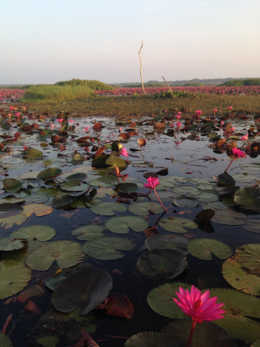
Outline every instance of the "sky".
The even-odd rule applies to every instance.
[[[0,16],[0,84],[48,84],[75,78],[101,81],[107,83],[140,82],[140,62],[138,54],[142,42],[143,81],[155,80],[162,81],[162,75],[167,81],[212,78],[260,77],[260,23],[259,19],[260,7],[260,0],[83,0],[2,0]]]

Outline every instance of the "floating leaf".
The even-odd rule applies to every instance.
[[[235,181],[232,176],[230,176],[227,172],[223,172],[225,173],[218,175],[220,176],[213,176],[214,180],[218,183],[222,185],[229,186],[235,186]]]
[[[257,233],[260,233],[260,219],[249,219],[251,220],[247,220],[246,224],[244,225],[243,226],[244,229]]]
[[[181,218],[177,217],[170,217],[166,218],[162,218],[159,223],[160,226],[165,230],[177,233],[185,233],[188,231],[184,228],[196,229],[198,227],[197,223],[194,222],[188,219]]]
[[[117,249],[122,250],[129,250],[129,251],[133,249],[133,246],[130,240],[114,237],[102,237],[104,238],[94,239],[96,240],[86,242],[83,247],[84,252],[89,256],[90,256],[96,259],[103,260],[112,260],[121,258],[125,255],[124,254],[118,251],[117,250]]]
[[[63,269],[70,267],[79,263],[84,257],[84,253],[82,252],[82,248],[80,244],[75,242],[69,241],[60,241],[48,242],[37,248],[29,254],[26,258],[26,264],[34,270],[44,271],[49,269],[52,264],[56,260],[59,267]]]
[[[34,214],[38,217],[40,217],[48,215],[52,213],[53,212],[53,208],[49,206],[42,204],[31,204],[23,207],[24,211],[23,210],[23,214],[25,214],[27,218]]]
[[[3,347],[12,347],[12,344],[9,338],[4,334],[0,333],[0,346]]]
[[[71,235],[76,235],[78,240],[93,240],[100,237],[104,236],[103,230],[104,230],[107,228],[102,225],[85,225],[85,226],[78,228],[72,231]]]
[[[260,274],[260,244],[248,244],[238,247],[235,252],[235,256],[238,262],[244,267],[259,274]]]
[[[207,223],[212,219],[215,214],[215,211],[212,209],[206,209],[202,211],[197,214],[195,218],[194,222],[199,223]]]
[[[172,200],[177,194],[167,191],[158,191],[157,193],[159,197],[162,202],[172,202]],[[153,191],[147,196],[152,200],[158,201],[158,199]],[[158,187],[159,189],[159,186]]]
[[[21,214],[17,214],[17,215],[5,218],[0,218],[0,226],[5,228],[6,229],[12,228],[15,224],[18,225],[20,225],[26,221],[27,217],[24,213],[19,213]]]
[[[97,186],[108,187],[115,186],[117,182],[117,178],[115,176],[111,175],[107,175],[103,177],[101,177],[90,182],[90,185],[93,186]]]
[[[119,212],[125,212],[127,209],[125,205],[113,202],[102,202],[91,206],[90,210],[94,213],[103,216],[110,216],[115,215],[114,211]]]
[[[23,209],[20,205],[13,203],[3,202],[5,203],[0,204],[0,218],[4,218],[13,216],[18,214],[22,212],[23,210]]]
[[[109,155],[107,154],[102,154],[98,156],[93,159],[92,163],[92,167],[95,168],[106,168],[108,165],[107,166],[106,161],[109,157]]]
[[[108,168],[113,168],[117,167],[121,170],[125,170],[127,166],[127,162],[123,159],[119,157],[113,156],[112,156],[108,158],[105,163],[110,167]]]
[[[127,340],[125,344],[125,347],[157,347],[161,346],[164,347],[184,347],[185,345],[183,341],[176,337],[171,335],[155,332],[144,332],[134,335]]]
[[[139,217],[131,216],[118,216],[111,218],[107,221],[106,226],[106,228],[110,230],[112,232],[120,234],[125,234],[129,232],[129,228],[137,232],[140,232],[148,228],[149,225],[147,221]]]
[[[22,188],[22,184],[19,180],[12,178],[7,178],[3,180],[4,190],[5,188],[6,192],[12,193],[16,193],[17,192]]]
[[[145,241],[145,245],[149,250],[160,249],[174,249],[184,254],[184,255],[188,254],[187,247],[187,245],[189,241],[186,237],[164,234],[166,235],[160,234],[156,235],[153,235],[148,237]]]
[[[74,192],[80,192],[88,189],[90,187],[86,184],[79,184],[81,183],[77,180],[70,180],[65,182],[61,185],[61,189],[64,190]]]
[[[219,194],[216,192],[212,190],[213,191],[204,191],[197,197],[200,202],[211,202],[218,201],[219,199]]]
[[[221,259],[226,259],[232,255],[232,251],[229,246],[219,241],[212,239],[200,238],[196,238],[198,239],[191,240],[188,244],[187,248],[190,254],[191,254],[195,257],[205,260],[212,260],[212,253],[216,256]]]
[[[27,159],[25,160],[29,161],[42,160],[43,158],[43,153],[40,151],[33,148],[29,148],[27,149],[23,152],[23,156]]]
[[[211,322],[205,322],[204,320],[203,324],[197,324],[192,339],[192,347],[237,347],[236,342],[228,335],[226,331],[215,324]],[[189,335],[191,328],[192,323],[189,319],[174,321],[168,324],[162,331],[163,333],[175,336],[179,338],[184,341],[188,341]]]
[[[74,180],[82,181],[86,180],[87,176],[85,173],[74,173],[76,174],[72,174],[68,176],[65,180],[67,181]]]
[[[56,347],[58,343],[59,340],[57,336],[46,336],[36,339],[36,342],[42,346],[45,347]]]
[[[104,301],[112,288],[112,279],[108,272],[100,268],[84,268],[76,272],[69,276],[58,285],[53,294],[52,299],[52,303],[55,309],[62,312],[71,312],[79,306],[79,314],[85,315],[89,312],[94,309]]]
[[[182,207],[193,208],[198,206],[199,202],[197,199],[190,197],[181,197],[173,199],[173,203],[175,206]]]
[[[259,188],[251,187],[246,187],[239,189],[234,195],[234,202],[239,205],[240,205],[244,208],[253,210],[258,211],[260,210],[260,190]]]
[[[260,300],[253,296],[246,294],[230,289],[213,289],[209,292],[211,297],[218,297],[218,302],[225,303],[223,309],[227,312],[224,314],[225,318],[224,319],[216,320],[215,323],[220,326],[224,328],[234,339],[239,338],[246,341],[246,342],[250,343],[260,338],[260,324],[257,322],[247,317],[260,318]]]
[[[150,211],[155,214],[162,213],[164,210],[160,204],[153,202],[133,202],[133,203],[129,205],[129,212],[130,212],[137,215],[149,215],[149,211]]]
[[[216,210],[215,213],[214,217],[211,220],[212,222],[225,225],[242,225],[246,223],[246,215],[242,214],[230,209],[225,209],[227,210]]]
[[[62,170],[58,168],[52,167],[47,169],[46,169],[40,172],[37,176],[39,179],[46,180],[46,181],[51,180],[56,177],[60,175],[62,172]]]
[[[0,261],[0,284],[1,282],[0,291],[0,299],[5,299],[3,298],[9,297],[17,293],[23,289],[27,285],[31,278],[31,272],[29,268],[22,263],[10,260]]]
[[[120,192],[123,193],[127,193],[134,192],[139,188],[137,184],[133,183],[122,183],[118,184],[115,188],[115,190]]]
[[[163,277],[166,279],[172,279],[176,277],[180,274],[186,269],[188,265],[186,256],[182,253],[174,249],[155,249],[151,251],[148,251],[140,256],[137,261],[137,269],[145,276],[153,278],[158,278]]]
[[[0,239],[0,251],[11,251],[21,249],[25,247],[25,245],[24,240],[19,239],[15,238],[2,238],[4,239]]]
[[[258,340],[254,342],[251,346],[252,347],[260,347],[260,340]]]
[[[201,191],[197,189],[198,188],[193,186],[187,185],[179,185],[181,186],[177,186],[172,189],[172,192],[177,193],[181,195],[185,195],[188,194],[194,196],[200,195],[201,193]]]
[[[12,233],[12,237],[18,237],[23,238],[28,240],[32,240],[36,239],[40,241],[45,241],[49,240],[54,237],[56,233],[54,228],[44,225],[34,225],[22,228],[21,228]]]
[[[224,277],[229,284],[236,289],[244,292],[245,293],[260,296],[260,278],[254,274],[250,272],[239,263],[236,258],[229,258],[223,265],[222,272]]]
[[[179,307],[173,300],[173,298],[179,299],[178,298],[175,291],[179,291],[179,287],[190,290],[192,286],[184,283],[172,282],[174,283],[168,283],[158,287],[152,290],[148,295],[147,300],[150,307],[157,313],[166,317],[175,319],[179,319],[179,318],[183,319],[188,318]]]
[[[61,208],[70,204],[74,199],[74,198],[67,194],[58,193],[53,199],[51,203],[52,207],[55,208]]]

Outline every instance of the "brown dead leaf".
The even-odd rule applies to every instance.
[[[42,204],[31,204],[29,205],[23,206],[24,211],[23,212],[24,216],[25,214],[27,218],[31,216],[34,212],[36,216],[39,217],[48,215],[52,213],[54,209],[52,207]]]

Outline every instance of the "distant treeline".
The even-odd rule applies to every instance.
[[[256,86],[260,85],[260,78],[255,78],[253,79],[235,80],[229,81],[221,85],[226,86]]]

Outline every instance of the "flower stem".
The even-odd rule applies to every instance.
[[[164,208],[165,212],[169,212],[167,210],[161,201],[155,189],[154,188],[154,192],[159,202],[163,208]]]
[[[193,321],[189,336],[186,346],[186,347],[190,347],[190,346],[192,339],[194,330],[196,325],[196,321]]]
[[[235,159],[235,157],[230,163],[226,169],[225,172],[227,172],[228,168],[229,168]]]

